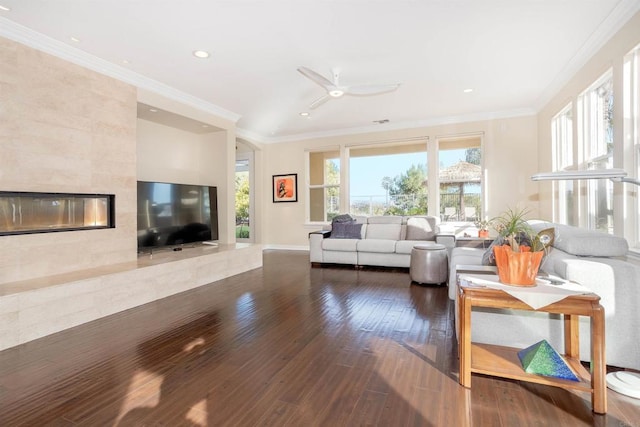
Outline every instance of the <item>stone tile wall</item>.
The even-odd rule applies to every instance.
[[[136,88],[127,84],[7,39],[0,38],[0,190],[116,194],[116,229],[64,232],[0,237],[0,284],[12,282],[136,260]]]

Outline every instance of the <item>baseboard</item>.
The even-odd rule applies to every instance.
[[[305,251],[309,251],[309,246],[288,245],[284,245],[264,244],[263,247],[263,251],[271,249],[272,250],[286,250]]]

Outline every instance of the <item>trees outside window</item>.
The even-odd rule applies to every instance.
[[[249,180],[249,171],[244,171],[242,172],[236,172],[235,181],[235,201],[236,223],[236,238],[248,239],[250,237],[249,224],[250,193]]]
[[[408,170],[393,178],[385,176],[380,185],[387,190],[389,202],[388,201],[387,208],[384,212],[385,215],[414,215],[427,213],[427,198],[426,177],[426,165],[412,165]]]

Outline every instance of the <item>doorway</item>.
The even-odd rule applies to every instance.
[[[236,154],[235,179],[235,205],[236,227],[235,226],[236,241],[241,242],[254,242],[254,225],[252,220],[253,214],[253,152],[242,152]]]

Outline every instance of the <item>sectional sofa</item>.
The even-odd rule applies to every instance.
[[[338,223],[324,228],[323,230],[310,233],[310,262],[315,263],[331,263],[375,266],[398,267],[409,267],[411,251],[415,244],[443,244],[450,251],[455,246],[455,239],[453,235],[446,235],[440,234],[439,225],[439,218],[431,216],[356,216],[353,223],[342,224]]]
[[[536,231],[551,227],[555,228],[555,239],[552,247],[543,260],[541,269],[550,274],[580,283],[600,296],[605,312],[606,363],[613,366],[636,369],[640,369],[640,266],[638,262],[628,257],[628,246],[625,239],[600,232],[540,221],[530,221]],[[562,322],[558,316],[541,313],[521,311],[484,309],[473,312],[472,341],[517,347],[526,347],[545,338],[557,349],[563,350]],[[450,261],[449,298],[455,299],[457,292],[457,272],[473,270],[475,266],[482,269],[482,260],[484,252],[491,249],[476,249],[459,247],[452,250]],[[589,360],[590,350],[589,318],[580,317],[580,353],[583,360]]]

